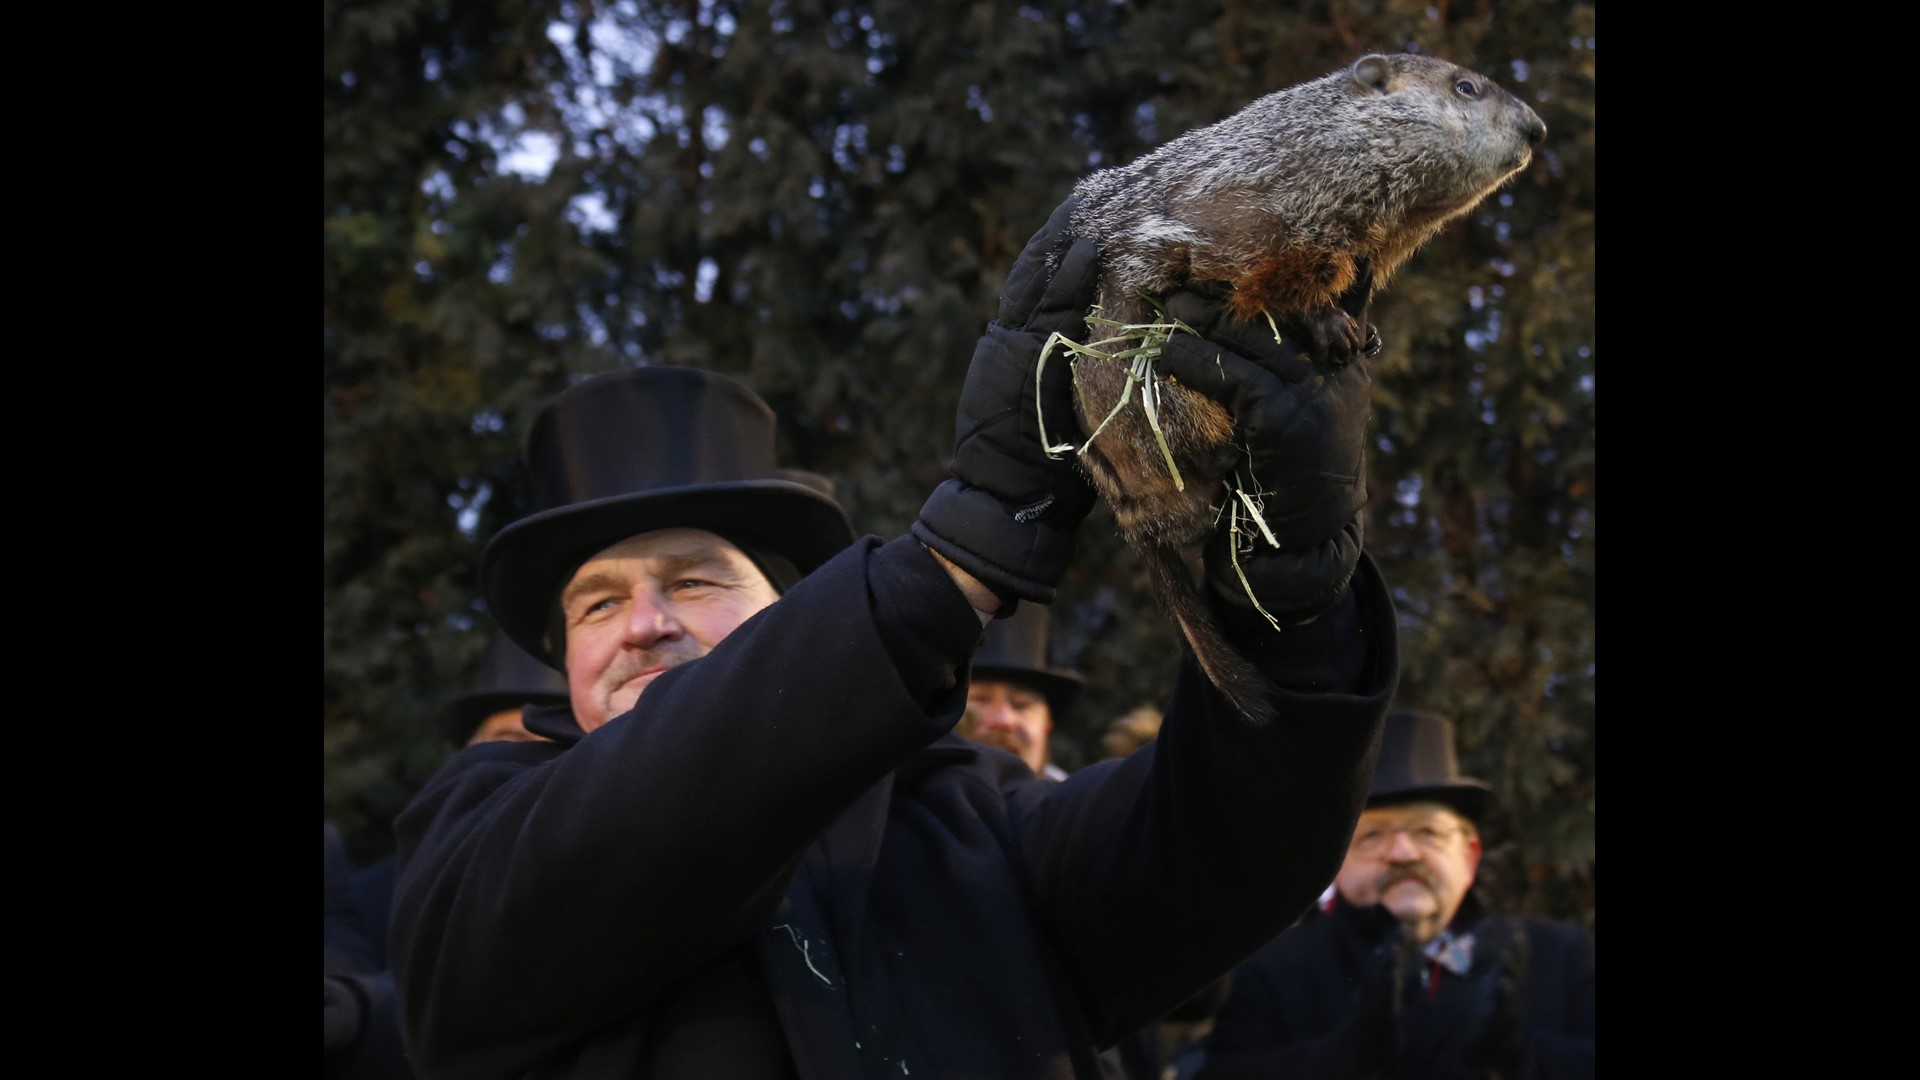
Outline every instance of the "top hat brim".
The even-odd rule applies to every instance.
[[[482,592],[497,623],[519,647],[559,669],[562,659],[550,653],[544,640],[556,598],[571,574],[592,555],[629,536],[669,528],[691,528],[712,532],[786,557],[804,574],[818,567],[853,542],[852,526],[839,506],[815,488],[791,481],[767,479],[699,484],[572,503],[527,516],[502,529],[484,550],[481,563]]]
[[[1366,807],[1372,808],[1427,801],[1439,802],[1450,807],[1462,816],[1478,824],[1484,824],[1494,804],[1491,786],[1482,781],[1463,777],[1453,783],[1399,787],[1388,790],[1374,790],[1367,796]]]
[[[1047,699],[1053,721],[1058,725],[1075,703],[1083,687],[1084,680],[1077,674],[1061,671],[1044,671],[1031,668],[976,663],[971,666],[971,676],[1032,685]]]

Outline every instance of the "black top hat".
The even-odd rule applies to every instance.
[[[1009,618],[994,620],[988,624],[982,646],[972,659],[971,670],[974,676],[1028,684],[1038,689],[1047,699],[1054,722],[1059,723],[1078,697],[1084,682],[1082,675],[1069,669],[1052,667],[1047,661],[1049,609],[1034,603],[1020,603]]]
[[[438,717],[438,725],[442,733],[457,746],[464,745],[487,717],[500,710],[526,704],[561,704],[569,701],[568,683],[563,675],[516,645],[502,633],[496,632],[489,637],[471,690],[449,700]]]
[[[1492,788],[1483,781],[1459,775],[1454,739],[1454,727],[1450,720],[1434,712],[1403,709],[1390,712],[1386,718],[1383,742],[1366,805],[1371,807],[1430,800],[1448,804],[1463,816],[1475,822],[1483,822],[1492,802]]]
[[[700,528],[787,558],[802,573],[810,572],[849,544],[854,536],[846,515],[819,483],[797,481],[775,465],[775,417],[770,407],[743,385],[720,374],[692,368],[653,366],[595,376],[560,393],[536,416],[527,444],[536,511],[501,530],[486,547],[481,560],[482,590],[496,622],[525,650],[556,665],[543,640],[557,595],[580,564],[612,543],[643,532],[673,527]]]

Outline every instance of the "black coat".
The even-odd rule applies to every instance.
[[[1484,915],[1471,893],[1450,929],[1474,936],[1473,961],[1465,976],[1420,964],[1407,971],[1401,1001],[1399,1050],[1380,1053],[1355,1005],[1400,938],[1392,915],[1380,906],[1357,908],[1339,899],[1332,909],[1284,932],[1234,971],[1231,994],[1210,1035],[1200,1080],[1271,1078],[1302,1080],[1381,1076],[1418,1080],[1591,1079],[1594,1073],[1594,954],[1592,936],[1574,925],[1532,917]],[[1511,1039],[1480,1039],[1503,1024],[1517,1035]],[[1369,1069],[1366,1058],[1397,1060],[1398,1068]],[[1431,989],[1421,982],[1422,968],[1439,981]],[[1522,990],[1502,997],[1516,979]]]
[[[1014,756],[949,734],[964,708],[966,662],[981,637],[978,619],[935,561],[910,538],[883,545],[868,538],[813,573],[701,659],[659,675],[634,710],[583,737],[564,710],[529,712],[529,725],[557,742],[486,744],[461,751],[397,821],[402,864],[391,941],[415,1066],[425,1077],[598,1076],[982,1077],[1097,1077],[1096,1053],[1202,989],[1301,912],[1337,868],[1359,811],[1397,673],[1391,604],[1376,569],[1363,561],[1346,615],[1299,629],[1274,667],[1348,666],[1356,693],[1282,692],[1282,721],[1251,731],[1187,664],[1157,743],[1124,760],[1098,763],[1058,783],[1036,780]]]

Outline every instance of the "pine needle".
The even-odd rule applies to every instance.
[[[1245,504],[1250,515],[1259,526],[1264,537],[1272,547],[1279,548],[1280,544],[1266,523],[1262,511],[1262,507],[1241,487],[1235,485],[1232,490],[1234,494]]]
[[[1264,608],[1255,593],[1239,562],[1239,555],[1241,532],[1240,524],[1241,508],[1236,502],[1233,507],[1233,513],[1230,525],[1230,539],[1229,548],[1231,564],[1246,594],[1257,612],[1262,615],[1277,632],[1284,632],[1284,629],[1273,615]],[[1261,530],[1266,531],[1265,523],[1261,521]],[[1254,514],[1256,521],[1260,520],[1259,515]],[[1236,489],[1236,493],[1244,495]]]

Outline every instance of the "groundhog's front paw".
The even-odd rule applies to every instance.
[[[1343,366],[1362,353],[1368,345],[1368,327],[1364,327],[1345,311],[1336,305],[1305,314],[1300,320],[1302,329],[1312,355],[1317,361]]]

